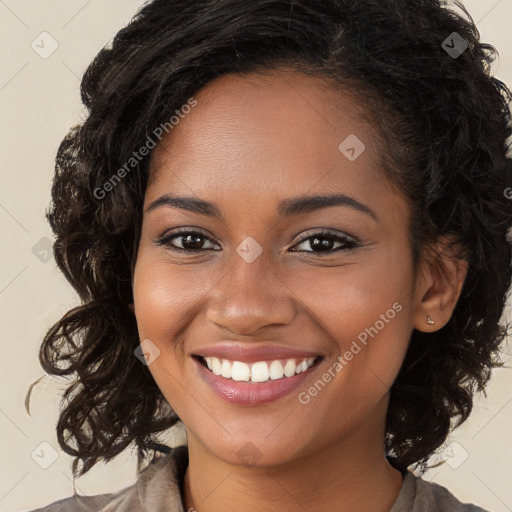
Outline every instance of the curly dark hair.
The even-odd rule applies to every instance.
[[[379,136],[382,173],[406,196],[414,216],[408,233],[415,272],[425,249],[444,237],[455,237],[454,254],[468,262],[468,272],[452,317],[444,327],[434,333],[413,332],[404,362],[392,387],[386,422],[386,451],[393,467],[425,470],[432,454],[445,442],[450,431],[468,419],[476,391],[484,391],[493,368],[502,366],[499,350],[509,327],[499,324],[511,282],[511,244],[507,233],[512,224],[511,202],[504,191],[512,185],[512,162],[507,155],[511,126],[511,93],[504,83],[490,75],[497,49],[481,42],[476,25],[464,6],[455,1],[453,8],[438,0],[196,0],[155,0],[144,4],[136,15],[94,59],[81,80],[81,96],[89,117],[69,131],[58,148],[50,209],[45,213],[55,235],[54,252],[56,263],[80,297],[81,304],[69,311],[46,332],[38,357],[47,374],[74,377],[64,394],[56,432],[61,449],[74,457],[73,474],[81,476],[102,459],[107,462],[136,442],[139,471],[160,433],[181,421],[163,396],[147,368],[133,354],[140,342],[135,317],[128,305],[133,302],[132,279],[141,229],[142,206],[148,179],[150,156],[141,160],[103,196],[98,193],[152,133],[207,83],[227,73],[258,73],[286,67],[321,78],[354,95]],[[460,55],[450,54],[444,41],[451,36],[449,47],[464,41]],[[84,466],[77,472],[79,459]]]

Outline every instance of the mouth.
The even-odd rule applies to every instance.
[[[254,384],[278,380],[291,378],[299,374],[307,372],[310,368],[318,364],[323,357],[319,356],[306,358],[294,358],[254,361],[256,362],[249,363],[210,356],[192,355],[194,359],[213,374],[232,381],[242,382],[246,382]]]
[[[320,356],[304,358],[279,359],[254,361],[249,363],[210,356],[192,355],[200,380],[216,395],[229,403],[239,406],[258,406],[277,401],[294,392],[308,380],[313,380],[318,372],[324,357]]]

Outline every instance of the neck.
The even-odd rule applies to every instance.
[[[402,484],[402,474],[391,466],[385,457],[383,443],[371,441],[379,436],[367,437],[363,429],[358,429],[335,443],[296,459],[278,465],[262,467],[257,466],[249,467],[230,464],[213,455],[196,437],[188,433],[189,461],[184,480],[184,499],[185,509],[200,512],[212,512],[220,510],[227,512],[255,512],[261,510],[263,502],[267,512],[284,512],[302,510],[310,512],[319,512],[331,509],[340,512],[363,510],[367,512],[389,512],[398,497]]]

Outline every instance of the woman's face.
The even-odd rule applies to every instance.
[[[152,154],[150,182],[145,195],[143,224],[134,277],[135,313],[144,350],[152,354],[149,369],[161,391],[186,426],[190,444],[192,438],[217,457],[234,464],[253,463],[273,465],[339,444],[346,439],[383,442],[388,392],[401,366],[415,321],[415,287],[408,233],[410,213],[406,202],[377,171],[378,154],[370,127],[357,119],[354,101],[336,92],[319,79],[292,72],[264,76],[227,75],[207,85],[195,96],[196,106],[186,110]],[[304,354],[292,354],[293,349],[317,359],[307,370],[296,373]],[[305,198],[330,195],[339,197],[326,203]],[[220,360],[209,359],[213,371],[202,365],[201,353]],[[178,204],[168,198],[188,197]],[[237,361],[232,367],[221,359]]]

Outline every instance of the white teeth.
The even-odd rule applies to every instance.
[[[295,375],[295,367],[296,369],[295,361],[293,360],[288,360],[284,368],[284,374],[286,377],[290,377],[294,375]]]
[[[229,361],[224,359],[223,361],[222,359],[221,370],[221,375],[226,378],[231,378],[231,365]]]
[[[251,370],[248,364],[243,362],[234,361],[231,366],[231,378],[236,381],[244,381],[249,382],[251,375]]]
[[[208,369],[217,375],[237,381],[254,382],[265,382],[269,380],[277,380],[286,377],[291,377],[307,370],[314,362],[316,358],[307,358],[299,360],[293,359],[283,360],[275,360],[270,362],[260,361],[250,364],[238,361],[231,361],[214,357],[203,357],[207,365]]]
[[[270,378],[273,380],[279,379],[283,377],[283,369],[282,365],[280,361],[274,360],[271,364],[269,368]]]
[[[216,375],[220,375],[221,373],[221,362],[218,358],[214,358],[212,357],[210,358],[206,358],[210,360],[212,367],[212,372]]]
[[[262,362],[253,363],[250,371],[251,380],[254,382],[266,382],[269,378],[269,368],[266,362],[262,361]]]

